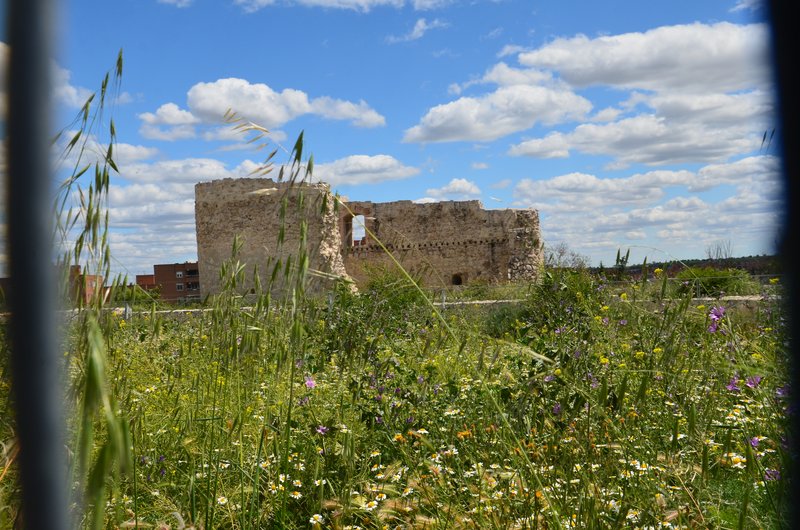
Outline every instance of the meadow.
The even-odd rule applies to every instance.
[[[770,284],[755,308],[694,305],[691,298],[661,297],[666,281],[660,268],[623,288],[587,271],[549,270],[539,284],[519,286],[524,302],[490,308],[461,306],[441,311],[404,276],[386,270],[356,294],[342,284],[331,297],[305,296],[288,301],[239,293],[247,268],[233,261],[223,272],[227,274],[226,290],[210,302],[207,311],[173,316],[143,311],[126,320],[118,312],[85,310],[69,323],[63,358],[72,383],[66,399],[76,406],[71,431],[75,448],[93,423],[94,437],[84,462],[86,496],[73,507],[86,515],[83,524],[111,528],[775,528],[783,526],[786,492],[787,353],[778,282]],[[0,522],[10,528],[15,517],[12,450],[4,453]],[[85,408],[87,379],[97,375],[112,410]],[[13,447],[13,425],[4,413],[0,433],[7,449]],[[108,439],[121,435],[131,453],[115,457]],[[91,458],[109,463],[99,478]],[[3,394],[10,385],[4,365]],[[121,420],[114,425],[103,411]]]

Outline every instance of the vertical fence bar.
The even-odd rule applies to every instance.
[[[775,115],[775,126],[779,132],[785,206],[781,221],[780,254],[786,281],[783,300],[789,323],[791,360],[790,364],[791,386],[791,404],[795,411],[800,407],[800,350],[797,345],[800,338],[800,293],[797,272],[798,212],[798,199],[800,191],[800,154],[797,149],[800,144],[800,99],[798,95],[800,84],[797,74],[797,51],[799,43],[794,3],[780,0],[771,0],[765,4],[769,11],[768,19],[771,27],[772,62],[777,91],[777,111]],[[795,412],[792,416],[788,438],[791,454],[788,465],[791,483],[788,487],[791,497],[789,504],[790,528],[800,528],[800,488],[797,483],[800,478],[800,414]]]
[[[50,150],[51,87],[50,82],[51,40],[53,36],[51,21],[53,5],[50,0],[10,0],[8,4],[9,65],[8,74],[8,246],[12,287],[10,295],[10,339],[12,350],[12,390],[15,404],[17,435],[19,446],[19,473],[22,492],[22,528],[68,529],[66,455],[62,404],[64,387],[57,350],[56,291],[55,269],[53,264]]]

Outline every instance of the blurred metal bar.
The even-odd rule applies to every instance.
[[[69,529],[66,460],[63,407],[64,382],[61,376],[61,360],[57,354],[56,283],[52,244],[52,182],[50,165],[51,71],[53,29],[52,24],[53,6],[50,0],[11,0],[8,4],[8,28],[9,44],[7,145],[8,149],[8,238],[12,291],[9,299],[11,312],[10,331],[13,373],[12,389],[15,401],[17,435],[20,448],[19,467],[22,492],[22,527],[34,529]]]
[[[790,494],[789,512],[790,528],[800,528],[800,455],[800,370],[800,352],[798,348],[800,316],[800,293],[797,272],[798,216],[798,194],[800,190],[800,151],[800,130],[798,121],[800,117],[800,81],[797,75],[797,56],[799,45],[795,3],[782,0],[772,0],[765,5],[769,10],[768,20],[771,26],[772,59],[777,98],[776,126],[779,133],[784,186],[785,208],[781,221],[780,246],[780,255],[787,279],[785,289],[784,304],[789,325],[791,393],[790,397],[793,410],[790,427],[787,437],[791,456],[788,460],[788,473],[791,482],[788,487]]]

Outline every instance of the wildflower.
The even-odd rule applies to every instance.
[[[653,272],[655,276],[659,276],[660,275],[664,272],[663,269],[659,268],[655,268]]]
[[[762,376],[752,376],[747,378],[746,383],[745,383],[747,387],[753,389],[757,387],[760,383],[762,379]]]
[[[626,326],[628,322],[626,319],[622,319],[618,321],[619,326]]]
[[[217,502],[218,504],[223,506],[227,504],[228,502],[228,498],[223,495],[222,495],[217,498]]]
[[[733,376],[727,386],[726,387],[726,389],[732,392],[740,392],[741,388],[738,385],[738,379],[736,375]]]
[[[624,301],[628,299],[628,297],[627,293],[624,293],[624,292],[619,295],[620,299]]]
[[[709,316],[711,323],[707,330],[711,333],[715,333],[717,331],[719,324],[725,313],[725,308],[722,306],[715,306],[710,310]]]
[[[305,386],[309,389],[313,389],[316,387],[316,383],[312,376],[305,376],[304,381],[305,379]]]
[[[324,517],[320,514],[313,514],[309,521],[312,525],[321,525],[324,521]]]
[[[302,493],[301,493],[298,491],[294,491],[290,493],[290,497],[295,498],[293,499],[298,499],[302,498]]]
[[[329,428],[323,425],[319,425],[316,429],[316,432],[321,435],[325,435],[329,430]]]
[[[560,415],[562,408],[561,404],[557,402],[554,406],[553,405],[552,411],[554,415]]]
[[[779,470],[773,469],[765,469],[764,472],[764,477],[765,481],[773,481],[780,480],[781,476]]]
[[[769,281],[770,284],[773,285],[778,284],[779,282],[779,278],[770,278]]]
[[[370,501],[365,504],[364,508],[368,511],[373,511],[378,506],[378,502],[374,501]]]

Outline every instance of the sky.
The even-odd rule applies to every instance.
[[[782,194],[777,142],[762,142],[765,132],[776,128],[766,14],[756,0],[644,2],[640,1],[396,0],[75,0],[59,3],[54,70],[55,129],[64,128],[123,51],[124,67],[120,93],[110,111],[116,125],[118,174],[112,176],[109,206],[111,245],[115,271],[131,275],[152,273],[152,264],[195,261],[194,184],[215,179],[248,176],[276,146],[281,164],[302,130],[306,152],[314,155],[314,176],[351,200],[392,201],[480,200],[486,208],[537,208],[545,247],[563,243],[595,264],[613,265],[617,251],[631,249],[630,263],[702,258],[713,245],[726,241],[735,256],[776,253]],[[221,118],[228,109],[270,131],[271,147],[258,150]],[[7,62],[8,46],[0,43],[0,68]]]

